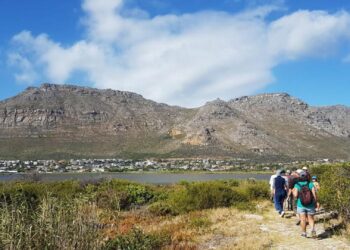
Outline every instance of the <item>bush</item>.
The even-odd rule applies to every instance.
[[[156,215],[175,215],[192,211],[212,208],[233,206],[246,207],[251,207],[251,201],[255,201],[261,199],[269,199],[270,193],[268,183],[259,181],[253,182],[232,180],[228,181],[199,182],[192,183],[184,182],[173,188],[173,191],[168,193],[167,198],[153,204],[149,206],[149,211]]]
[[[147,204],[154,198],[154,191],[149,186],[135,183],[131,183],[126,181],[112,180],[101,184],[94,190],[90,187],[92,186],[88,184],[87,188],[94,193],[93,199],[96,199],[99,207],[108,209],[117,209],[126,210],[135,207]]]
[[[330,210],[334,210],[338,212],[346,222],[350,222],[350,174],[350,165],[341,165],[339,166],[329,166],[328,169],[321,174],[319,178],[320,180],[320,186],[321,186],[319,194],[320,204],[326,208]]]
[[[198,183],[192,183],[185,186],[181,191],[171,194],[169,198],[170,205],[174,208],[175,213],[182,213],[197,210],[212,208],[230,206],[235,197],[234,191],[223,183],[215,182],[200,182]]]
[[[174,209],[168,202],[164,201],[159,201],[161,202],[156,202],[152,204],[148,207],[149,212],[150,212],[155,215],[160,216],[172,215],[176,215],[176,211]]]
[[[250,200],[263,199],[269,199],[270,195],[270,191],[269,186],[267,182],[257,182],[253,183],[248,183],[246,186],[247,193],[249,197]]]
[[[114,239],[107,242],[104,248],[106,250],[144,250],[153,250],[160,249],[166,245],[170,244],[171,240],[170,236],[165,234],[145,234],[141,229],[134,228],[131,232],[125,235],[119,235]]]

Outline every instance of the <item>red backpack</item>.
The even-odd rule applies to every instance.
[[[301,189],[298,194],[298,198],[300,199],[301,203],[303,206],[307,206],[312,204],[314,199],[311,189],[309,187],[309,183],[308,181],[306,185],[300,185],[299,183],[295,184],[298,185]]]

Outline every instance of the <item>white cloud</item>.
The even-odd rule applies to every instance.
[[[35,82],[37,79],[37,74],[35,71],[34,67],[30,61],[26,58],[17,53],[12,53],[8,55],[8,64],[11,65],[15,65],[21,73],[15,73],[14,76],[17,82],[23,83],[27,83],[31,84]]]
[[[17,79],[26,81],[25,75],[33,71],[33,67],[28,69],[20,65],[26,61],[40,70],[47,80],[55,82],[65,82],[76,72],[84,72],[89,80],[95,87],[134,91],[154,100],[184,106],[195,106],[216,98],[229,99],[241,95],[250,94],[274,81],[272,70],[277,64],[290,60],[296,60],[308,56],[326,56],[336,49],[339,42],[349,38],[350,14],[344,11],[333,14],[320,11],[299,11],[282,17],[271,22],[264,18],[275,8],[271,6],[256,9],[235,15],[223,12],[202,12],[179,15],[161,15],[151,18],[141,10],[132,11],[124,8],[122,0],[84,0],[82,7],[86,14],[83,20],[86,30],[86,38],[70,46],[64,46],[52,40],[45,34],[34,36],[28,31],[21,32],[13,38],[16,48],[15,52],[23,62],[18,65],[24,76]]]

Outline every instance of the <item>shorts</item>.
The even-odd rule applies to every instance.
[[[316,212],[314,207],[312,208],[301,207],[297,207],[297,213],[299,214],[303,214],[314,215],[315,213]]]

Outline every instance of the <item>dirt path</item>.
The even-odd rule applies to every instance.
[[[260,224],[260,229],[274,235],[275,240],[272,245],[272,249],[280,249],[278,250],[287,249],[350,249],[350,243],[341,237],[333,236],[325,230],[324,223],[320,222],[316,223],[316,232],[319,238],[315,239],[309,238],[305,238],[300,236],[301,231],[300,226],[296,226],[296,217],[286,218],[281,218],[276,215],[274,211],[270,211],[267,215],[263,223]],[[307,229],[308,237],[310,234],[310,228]],[[294,241],[294,244],[290,243]]]
[[[339,236],[332,236],[325,231],[324,223],[320,222],[316,224],[317,239],[309,238],[305,238],[300,236],[301,231],[299,226],[296,225],[296,218],[287,213],[287,218],[281,218],[272,208],[268,208],[268,210],[261,214],[249,214],[243,213],[237,214],[231,210],[230,212],[224,211],[220,212],[224,218],[223,221],[217,220],[220,223],[215,223],[211,229],[213,234],[207,236],[207,240],[200,245],[199,249],[261,249],[278,249],[280,250],[287,249],[350,249],[350,242]],[[310,235],[310,229],[308,228],[308,235]]]

